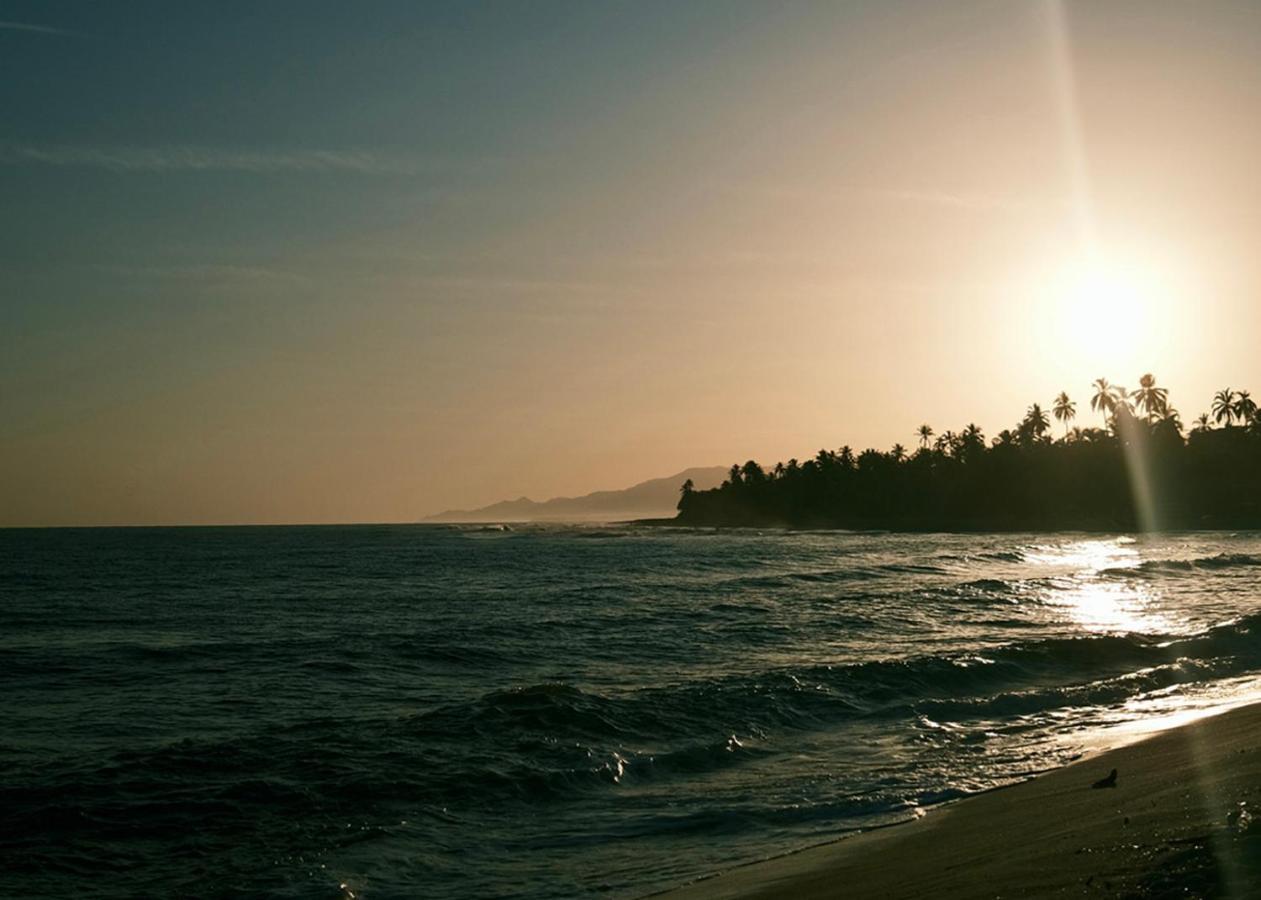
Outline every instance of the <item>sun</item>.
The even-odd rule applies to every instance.
[[[1036,326],[1050,353],[1077,371],[1119,373],[1157,366],[1171,349],[1175,291],[1159,265],[1137,259],[1094,255],[1069,259],[1050,269],[1040,280],[1036,303]]]
[[[1087,348],[1105,349],[1118,343],[1129,344],[1145,332],[1144,321],[1155,305],[1155,293],[1146,273],[1131,266],[1092,261],[1066,266],[1055,288],[1060,316],[1075,333],[1075,339]]]

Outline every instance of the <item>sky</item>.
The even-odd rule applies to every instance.
[[[1099,376],[1130,386],[1150,370],[1189,423],[1222,387],[1261,389],[1261,8],[1252,3],[1068,2],[629,3],[84,3],[0,2],[0,526],[411,521],[446,508],[622,487],[692,466],[811,457],[819,447],[914,445],[921,421],[941,430],[977,422],[990,436],[1065,389],[1090,425],[1089,384]]]

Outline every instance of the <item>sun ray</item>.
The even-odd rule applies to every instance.
[[[1046,22],[1050,48],[1051,76],[1060,128],[1061,147],[1068,174],[1075,228],[1081,254],[1092,262],[1097,256],[1097,234],[1090,177],[1072,57],[1067,13],[1063,0],[1045,0],[1042,12]]]

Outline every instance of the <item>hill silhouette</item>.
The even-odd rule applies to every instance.
[[[603,490],[576,497],[560,497],[540,502],[525,497],[500,502],[473,510],[450,510],[425,518],[425,522],[515,522],[538,521],[609,521],[627,519],[668,517],[673,515],[678,497],[678,487],[681,482],[690,481],[704,489],[719,485],[728,471],[720,466],[690,468],[672,476],[648,480],[622,490]]]

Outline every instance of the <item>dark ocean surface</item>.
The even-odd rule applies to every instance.
[[[920,808],[1041,771],[1157,719],[1255,695],[1261,663],[1261,535],[1200,533],[1141,539],[1087,535],[912,535],[548,527],[378,527],[0,530],[0,890],[12,897],[527,898],[634,897],[730,866],[915,815]]]

